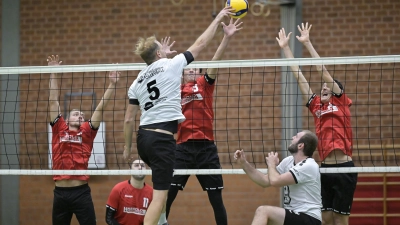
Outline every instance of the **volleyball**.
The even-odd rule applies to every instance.
[[[236,14],[230,16],[233,18],[243,18],[247,13],[249,8],[249,4],[247,0],[227,0],[226,5],[227,6],[232,6],[233,9],[235,9],[234,13]]]

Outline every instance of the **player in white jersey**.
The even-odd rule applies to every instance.
[[[181,108],[181,97],[180,93],[181,77],[184,67],[191,63],[210,42],[213,38],[220,23],[225,16],[232,15],[233,8],[229,7],[224,7],[209,26],[204,32],[187,51],[170,59],[166,57],[176,52],[170,50],[174,43],[169,44],[169,37],[161,39],[161,43],[156,40],[155,35],[145,39],[141,37],[137,43],[135,53],[141,56],[148,66],[140,72],[137,78],[128,90],[129,102],[125,115],[124,130],[125,141],[124,158],[130,160],[133,130],[136,114],[140,107],[142,114],[140,120],[140,124],[137,136],[137,146],[139,155],[144,162],[152,168],[153,194],[153,200],[147,211],[144,220],[144,225],[156,225],[160,217],[165,217],[165,206],[168,190],[172,180],[175,157],[176,142],[173,135],[177,130],[178,123],[182,122],[185,118],[182,113]]]
[[[310,131],[306,130],[298,133],[292,138],[292,142],[288,149],[292,156],[288,156],[279,163],[278,153],[270,152],[266,158],[268,168],[268,172],[266,176],[250,165],[247,161],[243,150],[237,150],[234,156],[249,177],[257,184],[265,188],[270,186],[277,187],[284,187],[284,208],[272,206],[261,206],[256,210],[252,225],[265,224],[289,225],[293,224],[300,225],[321,225],[321,209],[322,205],[321,198],[321,187],[319,167],[312,156],[317,146],[318,140],[317,136]]]

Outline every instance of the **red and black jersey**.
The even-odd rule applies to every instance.
[[[213,117],[214,119],[213,105],[214,79],[209,78],[207,74],[198,78],[195,82],[191,82],[181,85],[181,98],[182,112],[187,120],[179,124],[177,136],[177,144],[185,142],[191,139],[204,139],[212,141],[214,140],[213,131]]]
[[[322,103],[320,97],[314,94],[309,100],[307,106],[313,115],[315,124],[316,134],[318,137],[318,149],[321,160],[325,159],[329,153],[335,149],[340,149],[347,155],[351,157],[352,153],[353,137],[351,123],[351,115],[349,107],[352,105],[352,100],[344,94],[338,95],[332,94],[329,103]]]
[[[53,170],[84,170],[88,169],[88,162],[91,155],[94,140],[98,130],[92,127],[90,121],[84,122],[80,127],[78,131],[69,130],[69,128],[61,114],[50,124],[52,127],[52,164]],[[83,180],[87,181],[90,177],[87,175],[55,175],[52,180]]]
[[[119,183],[115,185],[110,194],[107,203],[107,207],[112,209],[115,213],[114,218],[119,224],[124,225],[143,225],[144,217],[150,204],[152,200],[153,192],[153,188],[150,186],[145,184],[142,189],[138,189],[133,187],[128,180]]]

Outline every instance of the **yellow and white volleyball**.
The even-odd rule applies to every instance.
[[[247,13],[249,8],[249,4],[247,0],[227,0],[226,5],[227,6],[232,6],[233,10],[234,9],[236,10],[232,13],[236,13],[235,14],[230,16],[233,18],[243,18]]]

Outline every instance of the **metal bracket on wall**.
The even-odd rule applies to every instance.
[[[296,1],[297,0],[256,0],[256,2],[252,4],[250,4],[250,12],[255,16],[262,16],[267,17],[269,16],[271,12],[270,5],[276,5],[280,6],[285,5],[295,5]]]

